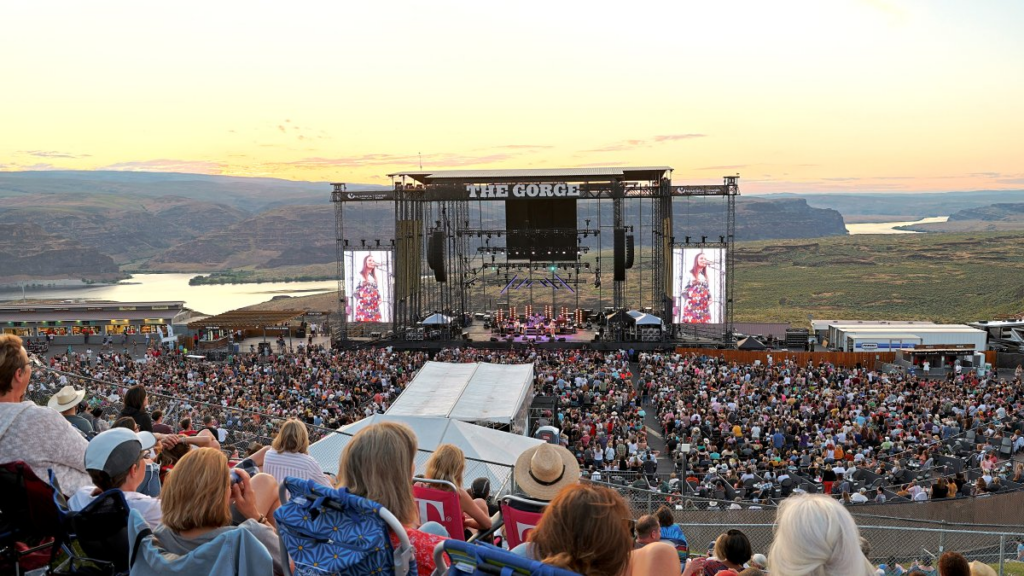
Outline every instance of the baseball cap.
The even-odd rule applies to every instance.
[[[102,471],[112,477],[123,473],[137,462],[142,451],[152,449],[156,444],[156,438],[151,432],[136,433],[126,428],[114,428],[99,434],[89,442],[85,455],[85,469],[90,470]]]

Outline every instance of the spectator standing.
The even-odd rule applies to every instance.
[[[140,431],[154,432],[152,420],[146,410],[148,406],[148,398],[145,387],[140,384],[130,387],[125,393],[124,398],[124,407],[118,417],[123,417],[128,416],[133,418],[139,426]]]

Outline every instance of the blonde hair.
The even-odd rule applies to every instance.
[[[465,465],[465,457],[461,449],[451,444],[443,444],[438,446],[426,464],[426,477],[431,479],[448,481],[454,484],[457,488],[462,488]]]
[[[777,526],[768,557],[769,573],[781,576],[874,576],[875,570],[861,551],[859,530],[850,513],[837,501],[827,496],[806,494],[786,497],[779,506],[776,521]]]
[[[407,425],[391,422],[383,422],[368,426],[357,432],[344,448],[339,463],[337,487],[347,487],[351,493],[379,503],[395,515],[405,526],[418,526],[418,512],[413,498],[411,476],[413,464],[417,448],[417,440],[412,430]]]
[[[229,525],[232,519],[229,506],[230,478],[227,459],[223,453],[213,448],[199,448],[183,456],[168,475],[166,482],[161,491],[160,502],[164,525],[176,532],[182,532],[199,528],[215,528]]]
[[[272,443],[272,448],[279,453],[286,452],[303,453],[308,453],[309,441],[308,433],[304,424],[293,418],[286,421]]]

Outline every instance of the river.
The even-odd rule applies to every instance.
[[[850,224],[846,224],[846,228],[850,235],[875,234],[915,234],[920,232],[895,229],[896,227],[917,224],[937,223],[946,222],[949,217],[947,216],[925,218],[917,221],[891,222]]]
[[[245,284],[235,284],[191,286],[187,282],[197,274],[134,274],[132,278],[113,285],[73,287],[60,287],[28,290],[25,294],[28,299],[51,299],[60,300],[85,299],[127,302],[160,301],[184,301],[186,306],[206,314],[216,314],[267,301],[278,295],[302,296],[336,290],[338,284],[333,281]],[[16,300],[21,298],[21,290],[0,292],[0,300]]]

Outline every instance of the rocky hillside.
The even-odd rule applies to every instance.
[[[989,221],[1020,221],[1024,224],[1024,203],[1001,203],[979,208],[962,210],[949,216],[949,220],[954,221],[974,220]]]
[[[164,196],[155,198],[118,196],[113,194],[84,194],[65,196],[44,194],[37,197],[22,195],[5,198],[0,206],[0,224],[7,225],[23,222],[34,224],[54,235],[74,241],[80,246],[97,250],[111,257],[120,264],[146,259],[180,243],[226,227],[247,217],[247,213],[228,205],[176,196]]]
[[[5,282],[54,278],[73,278],[93,280],[111,280],[120,277],[119,268],[112,258],[80,243],[51,234],[39,226],[28,223],[11,223],[4,226],[5,233],[0,236],[0,268],[3,272]]]
[[[834,210],[810,207],[804,199],[793,198],[740,197],[736,204],[736,240],[741,241],[808,238],[847,235],[843,215]],[[727,211],[725,201],[716,199],[701,199],[677,200],[674,204],[674,225],[677,242],[689,235],[692,240],[704,236],[716,240],[726,228]]]
[[[162,271],[212,271],[250,267],[269,267],[329,263],[335,261],[334,214],[330,206],[292,206],[268,211],[170,248],[149,261],[141,268]]]
[[[832,236],[843,236],[847,234],[843,216],[836,210],[810,207],[805,199],[789,199],[767,200],[755,197],[746,198],[737,205],[736,224],[736,239],[740,241],[799,238],[814,238]]]
[[[924,232],[954,232],[1011,231],[1024,230],[1024,203],[999,203],[987,206],[964,209],[950,215],[947,222],[924,224],[918,224],[902,227],[902,229]]]

